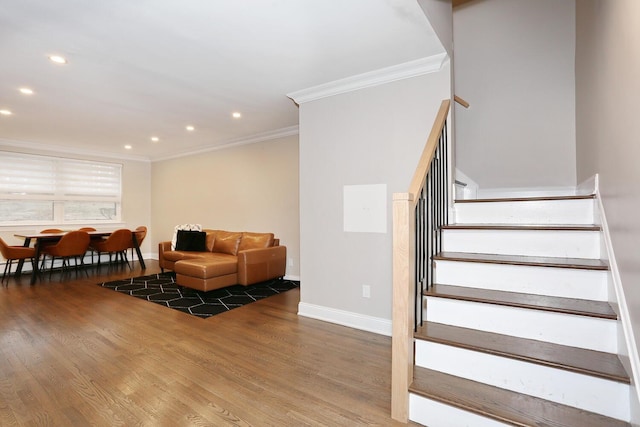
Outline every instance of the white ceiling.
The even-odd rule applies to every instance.
[[[252,139],[295,132],[298,121],[298,110],[288,93],[437,54],[443,50],[416,0],[3,0],[0,13],[0,109],[12,110],[11,116],[0,116],[0,145],[75,152],[116,157],[155,160]],[[69,63],[57,66],[47,59],[52,53],[65,56]],[[36,93],[27,97],[17,90],[21,87],[31,87]],[[230,117],[235,110],[242,113],[241,120]],[[184,126],[193,125],[197,130],[188,133]],[[160,142],[151,142],[150,136],[159,136]],[[126,143],[134,148],[125,151]]]

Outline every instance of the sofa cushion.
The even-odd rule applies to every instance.
[[[177,232],[176,251],[206,251],[206,233],[199,231],[194,231],[178,230]]]
[[[226,254],[216,254],[219,256],[206,256],[198,259],[184,260],[176,263],[174,267],[176,273],[179,274],[204,279],[231,274],[237,273],[237,258]]]
[[[180,260],[191,259],[197,259],[203,257],[203,253],[199,252],[183,251],[166,251],[162,254],[164,259],[171,262],[175,262]]]
[[[213,248],[213,252],[224,253],[232,255],[237,255],[239,244],[242,237],[242,233],[237,232],[217,231],[216,230],[214,243]]]
[[[207,251],[212,252],[213,250],[215,238],[215,234],[217,230],[209,229],[203,229],[204,232],[206,232],[206,249]]]
[[[274,238],[274,233],[258,233],[244,232],[242,236],[238,250],[240,251],[248,249],[258,249],[265,248],[273,246]]]

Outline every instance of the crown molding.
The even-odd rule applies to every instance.
[[[46,144],[27,141],[10,140],[0,138],[0,148],[7,147],[64,154],[68,154],[78,156],[85,156],[97,158],[105,158],[145,162],[152,162],[173,159],[183,157],[224,149],[281,138],[299,134],[299,129],[298,125],[288,127],[260,133],[248,136],[237,138],[227,140],[195,150],[182,152],[171,155],[154,158],[149,157],[118,154],[82,149],[74,147]]]
[[[301,90],[290,93],[286,95],[299,105],[308,102],[331,96],[401,80],[439,71],[442,67],[448,57],[446,52],[438,54],[412,61],[380,69],[342,79]]]
[[[197,150],[186,151],[173,155],[158,157],[152,159],[152,162],[168,160],[195,155],[203,153],[225,149],[245,145],[267,141],[282,138],[289,136],[298,135],[299,131],[299,126],[297,125],[264,132],[244,137],[231,139],[201,148]]]
[[[123,154],[119,153],[101,152],[100,151],[84,149],[76,147],[54,145],[47,143],[40,143],[28,141],[10,140],[0,138],[0,147],[10,147],[14,148],[34,150],[42,152],[47,152],[63,154],[68,154],[78,156],[84,156],[96,158],[104,158],[133,161],[146,162],[151,162],[148,157]]]

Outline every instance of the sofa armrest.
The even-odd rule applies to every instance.
[[[238,252],[238,280],[240,284],[247,285],[285,276],[286,264],[286,246],[273,246],[268,248],[252,249],[243,250]]]
[[[166,251],[170,251],[171,249],[171,241],[167,241],[163,242],[159,242],[159,250],[158,254],[159,266],[163,269],[165,268],[164,263],[164,252]]]

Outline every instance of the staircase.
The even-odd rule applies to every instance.
[[[614,299],[608,288],[608,263],[600,259],[601,228],[594,224],[594,196],[570,196],[566,197],[465,200],[455,202],[456,223],[442,228],[442,251],[433,257],[435,264],[435,284],[423,293],[424,321],[415,334],[415,364],[409,399],[409,417],[412,421],[433,427],[452,426],[627,426],[630,418],[630,380],[618,354],[618,316]]]

